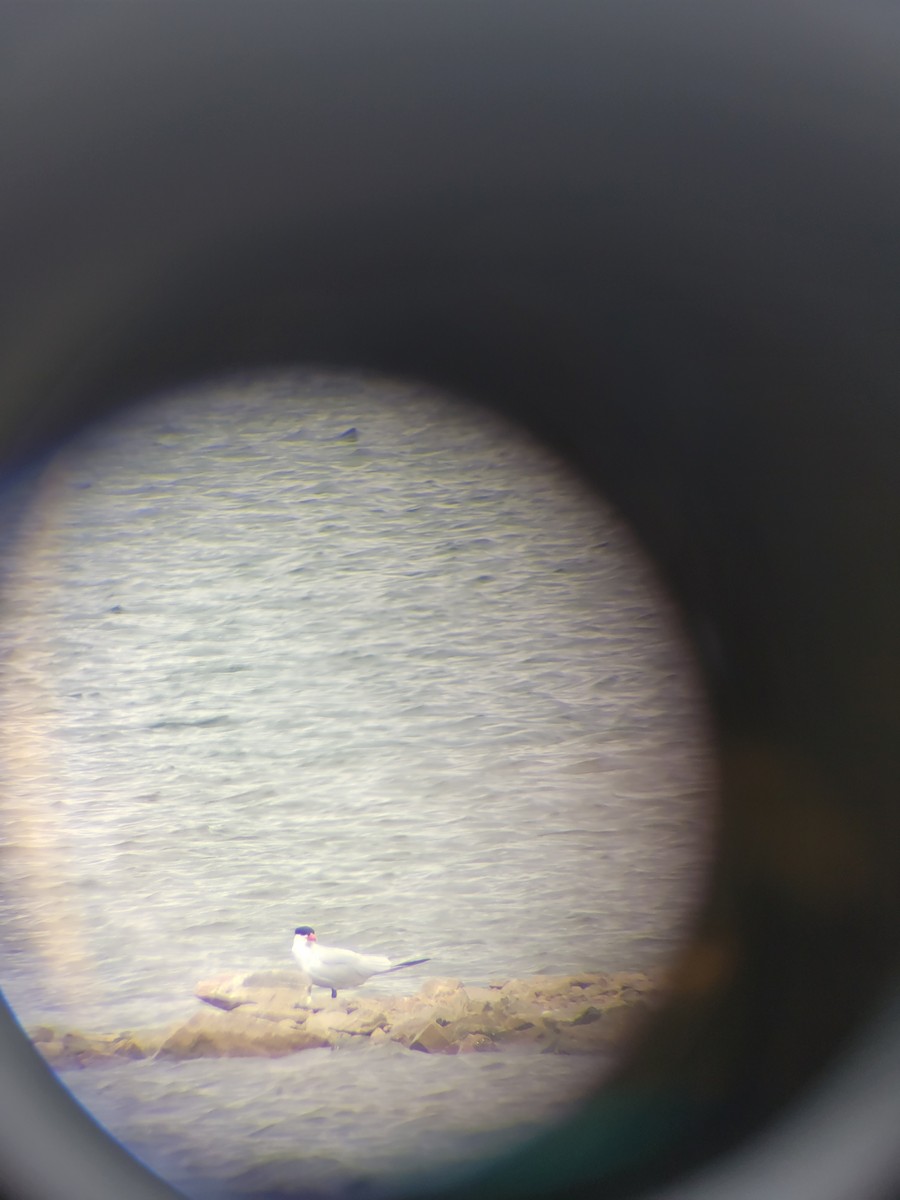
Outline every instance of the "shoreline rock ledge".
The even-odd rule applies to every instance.
[[[226,973],[198,982],[194,995],[206,1005],[184,1021],[164,1029],[129,1031],[112,1034],[64,1033],[46,1026],[30,1030],[28,1035],[53,1067],[64,1068],[151,1057],[176,1060],[204,1057],[279,1057],[306,1049],[395,1042],[414,1051],[448,1054],[498,1051],[509,1048],[561,1054],[607,1053],[623,1042],[639,1016],[653,1005],[661,990],[661,976],[635,972],[544,975],[474,986],[449,978],[432,978],[413,996],[388,996],[350,990],[333,1001],[325,991],[311,996],[308,978],[296,969]]]

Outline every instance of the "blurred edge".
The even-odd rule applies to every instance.
[[[717,712],[723,780],[721,853],[710,904],[677,974],[674,998],[613,1087],[579,1118],[544,1172],[502,1169],[510,1194],[648,1188],[730,1150],[822,1086],[829,1067],[886,1002],[900,943],[897,782],[900,751],[900,585],[898,463],[900,127],[900,17],[892,4],[732,0],[559,1],[270,3],[265,6],[73,3],[0,7],[0,139],[5,167],[0,207],[0,450],[10,471],[73,426],[142,391],[216,371],[305,361],[368,366],[421,375],[514,412],[579,465],[632,522],[678,598]],[[90,1144],[89,1126],[47,1136],[62,1100],[13,1034],[2,1048],[22,1086],[11,1105],[2,1160],[13,1195],[28,1195],[21,1166],[27,1149],[40,1197],[63,1175],[68,1194],[103,1195],[79,1151]],[[875,1063],[852,1074],[830,1119],[849,1132],[857,1112],[875,1104],[871,1130],[892,1113]],[[838,1132],[810,1152],[799,1132],[781,1151],[793,1157],[791,1189],[817,1178],[821,1195],[846,1196],[846,1177],[818,1175]],[[889,1194],[868,1172],[889,1159],[859,1147],[859,1196]],[[763,1196],[763,1177],[730,1175],[716,1186]],[[887,1022],[882,1063],[896,1050],[897,1022]],[[788,1137],[789,1118],[766,1137]]]

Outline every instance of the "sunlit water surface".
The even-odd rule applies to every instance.
[[[310,372],[227,382],[137,408],[85,437],[7,497],[1,714],[3,731],[2,988],[23,1022],[105,1031],[158,1025],[194,1011],[194,982],[220,970],[288,965],[292,928],[309,922],[325,942],[432,960],[416,972],[368,982],[366,991],[414,991],[433,974],[478,983],[539,973],[647,968],[664,962],[681,939],[701,893],[709,850],[710,748],[698,681],[668,604],[628,529],[545,450],[493,417],[404,383]],[[388,1186],[398,1173],[467,1161],[563,1115],[597,1076],[596,1059],[518,1054],[436,1057],[384,1045],[273,1060],[147,1061],[62,1073],[66,1085],[131,1149],[197,1198],[292,1188],[366,1195]]]

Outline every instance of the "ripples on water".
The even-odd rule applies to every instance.
[[[544,972],[648,967],[663,962],[683,933],[699,894],[708,850],[709,746],[698,684],[666,601],[627,529],[552,456],[492,417],[399,382],[309,374],[226,383],[135,409],[66,450],[29,485],[3,589],[3,964],[2,986],[22,1019],[104,1030],[153,1025],[191,1012],[194,981],[222,969],[288,964],[292,928],[312,923],[326,942],[432,959],[425,971],[474,983]],[[587,1084],[584,1062],[437,1059],[374,1048],[366,1055],[308,1053],[280,1062],[127,1065],[102,1074],[66,1072],[66,1084],[151,1163],[161,1155],[199,1196],[203,1179],[231,1179],[281,1156],[323,1187],[352,1179],[357,1149],[379,1179],[410,1135],[450,1161],[492,1121],[466,1108],[466,1091],[485,1095],[496,1129],[544,1119]],[[200,1102],[219,1132],[203,1140],[183,1126]],[[422,974],[370,981],[367,991],[418,990]],[[429,1086],[449,1098],[433,1122],[423,1099]],[[373,1094],[383,1119],[363,1136]]]

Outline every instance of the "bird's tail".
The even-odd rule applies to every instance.
[[[409,967],[430,961],[431,960],[427,958],[416,960],[411,960],[391,966],[385,973],[389,973],[407,967]]]

